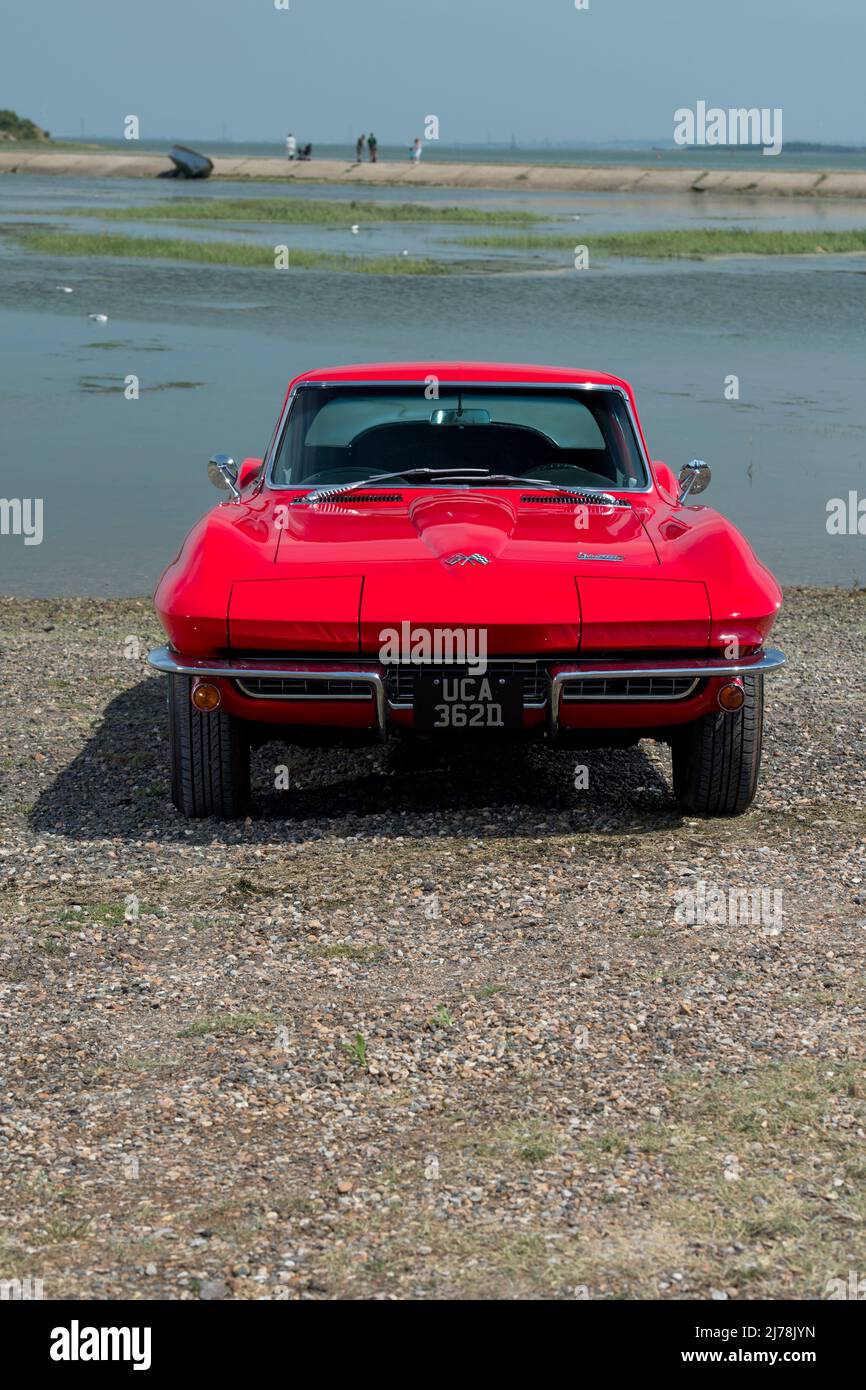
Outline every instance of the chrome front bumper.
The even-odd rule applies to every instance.
[[[550,679],[549,724],[553,731],[558,727],[563,690],[568,681],[578,677],[583,680],[615,678],[619,680],[680,677],[700,679],[734,677],[747,674],[763,674],[777,669],[786,664],[786,657],[777,649],[769,649],[761,653],[732,660],[721,658],[631,662],[582,662],[565,664],[556,663]]]
[[[167,645],[149,651],[148,662],[158,672],[205,678],[227,678],[242,683],[245,678],[265,678],[299,677],[311,682],[368,684],[375,707],[376,726],[383,740],[387,729],[387,667],[377,662],[329,662],[270,659],[235,659],[183,658]],[[675,677],[701,679],[767,673],[778,669],[787,662],[779,650],[769,649],[758,654],[731,660],[720,658],[625,662],[592,660],[567,662],[549,659],[547,711],[548,734],[553,738],[558,730],[564,689],[569,681],[619,680]],[[297,699],[315,699],[311,695],[287,697]]]
[[[297,676],[309,681],[365,683],[369,685],[376,710],[376,725],[383,738],[386,730],[386,701],[385,668],[378,663],[341,663],[337,665],[293,660],[262,660],[252,659],[218,660],[207,658],[184,658],[173,652],[168,645],[149,651],[148,663],[159,672],[211,678],[226,678],[242,682],[245,677],[264,679]]]

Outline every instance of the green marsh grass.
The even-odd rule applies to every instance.
[[[177,238],[138,237],[121,234],[97,233],[91,234],[16,228],[11,235],[31,251],[52,255],[158,259],[241,267],[275,268],[275,249],[268,245],[228,242],[200,242]],[[484,267],[399,256],[362,257],[342,252],[321,252],[291,247],[289,257],[290,268],[339,271],[385,275],[434,275],[463,272]]]
[[[657,259],[672,258],[702,259],[714,256],[749,255],[799,255],[866,252],[866,230],[832,231],[785,231],[733,228],[698,228],[600,234],[545,235],[538,233],[522,233],[475,235],[455,239],[455,244],[498,251],[519,250],[573,251],[583,235],[591,257],[596,256],[647,258]]]
[[[124,221],[162,220],[173,221],[236,221],[349,225],[362,222],[381,222],[511,224],[531,225],[545,220],[536,214],[527,211],[502,209],[490,211],[469,207],[371,201],[348,201],[276,197],[271,198],[198,199],[190,198],[142,206],[113,208],[71,207],[60,210],[57,215]]]

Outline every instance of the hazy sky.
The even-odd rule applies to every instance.
[[[866,60],[866,3],[862,0],[589,0],[589,10],[577,11],[573,0],[290,0],[287,11],[266,0],[0,0],[3,40],[0,58],[0,106],[12,107],[58,134],[87,135],[121,135],[125,115],[140,117],[142,138],[168,138],[281,139],[289,128],[304,139],[330,143],[373,128],[381,142],[406,142],[422,132],[425,115],[439,116],[441,140],[586,140],[671,138],[674,109],[705,99],[710,105],[783,107],[785,139],[866,142],[863,65]]]

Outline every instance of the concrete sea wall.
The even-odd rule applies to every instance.
[[[378,185],[427,188],[528,189],[565,193],[572,192],[728,193],[737,195],[857,198],[866,197],[866,171],[803,171],[768,169],[683,169],[641,165],[571,166],[421,162],[362,164],[323,159],[291,162],[277,157],[215,157],[213,180],[274,180],[284,183],[332,183],[370,188]],[[172,167],[167,155],[157,154],[78,153],[1,150],[0,173],[27,173],[105,177],[154,178]]]

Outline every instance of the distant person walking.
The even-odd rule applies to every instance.
[[[297,141],[293,134],[288,133],[285,141],[287,160],[294,160],[297,155]]]
[[[377,161],[378,143],[374,134],[370,133],[367,143],[369,152],[370,162],[375,164]]]
[[[356,163],[361,163],[363,160],[364,148],[366,140],[366,134],[362,133],[356,144]]]
[[[410,158],[416,165],[420,161],[422,153],[422,146],[420,138],[416,137],[413,145],[409,153]]]

